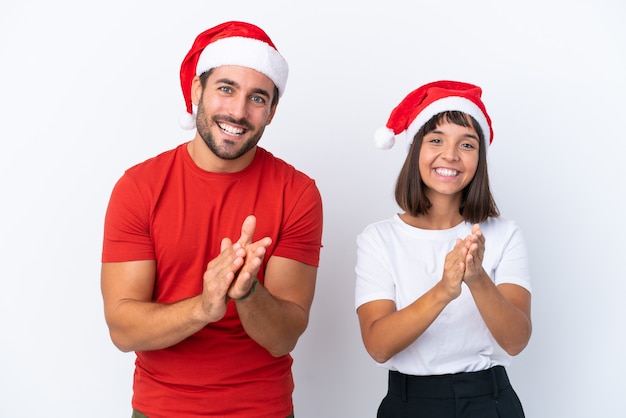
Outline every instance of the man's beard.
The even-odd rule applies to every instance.
[[[255,147],[261,138],[264,131],[264,127],[258,130],[255,135],[251,137],[243,143],[240,149],[232,149],[236,142],[228,140],[224,140],[225,144],[221,147],[217,144],[213,136],[210,131],[209,119],[202,105],[200,105],[197,110],[196,125],[199,134],[209,149],[218,157],[225,160],[233,160],[242,156]],[[253,129],[247,120],[237,120],[230,118],[221,118],[237,125],[243,126],[248,130]],[[212,118],[212,124],[218,125],[216,120]]]

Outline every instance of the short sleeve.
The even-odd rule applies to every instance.
[[[322,200],[318,188],[312,180],[300,192],[294,195],[290,211],[286,214],[279,241],[274,251],[274,255],[292,259],[317,267],[319,263],[322,244],[323,216]]]
[[[105,217],[102,257],[102,262],[117,262],[141,260],[155,260],[154,246],[150,234],[150,210],[143,194],[139,192],[139,187],[130,175],[127,173],[118,180],[112,191]]]
[[[357,236],[357,258],[355,270],[356,274],[355,299],[355,309],[363,304],[375,300],[395,300],[395,285],[392,277],[390,264],[388,258],[385,257],[386,252],[382,246],[375,229],[369,225],[361,234]]]
[[[504,283],[509,283],[518,285],[525,288],[530,292],[531,288],[528,253],[522,232],[518,225],[515,222],[509,221],[509,231],[505,236],[506,241],[502,245],[502,251],[501,258],[495,270],[494,278],[496,285]]]

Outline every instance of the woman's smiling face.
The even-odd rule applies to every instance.
[[[420,175],[427,188],[429,199],[436,194],[448,195],[456,198],[474,177],[478,168],[480,140],[475,128],[461,126],[447,121],[443,119],[434,130],[426,134],[422,141],[419,157],[419,163]]]

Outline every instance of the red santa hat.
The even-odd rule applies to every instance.
[[[194,129],[196,116],[191,99],[191,88],[194,77],[216,67],[226,65],[234,65],[247,67],[260,72],[272,80],[278,89],[279,97],[284,93],[288,76],[288,65],[267,34],[257,26],[246,22],[230,21],[211,28],[198,35],[182,63],[180,71],[181,86],[186,105],[186,112],[180,122],[182,127],[186,129]]]
[[[408,94],[397,107],[393,109],[385,127],[378,129],[375,133],[375,145],[381,149],[390,149],[395,143],[395,137],[401,134],[405,135],[409,148],[416,134],[422,126],[434,116],[445,111],[461,111],[473,117],[479,124],[482,130],[487,144],[491,144],[493,137],[493,132],[490,118],[481,99],[482,90],[478,86],[462,82],[442,80],[430,83],[422,86]]]

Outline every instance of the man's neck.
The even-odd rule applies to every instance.
[[[232,160],[223,159],[214,154],[197,134],[196,137],[187,144],[187,150],[191,158],[198,167],[208,172],[221,173],[232,173],[241,171],[250,165],[254,159],[257,147],[256,146],[240,157]]]

